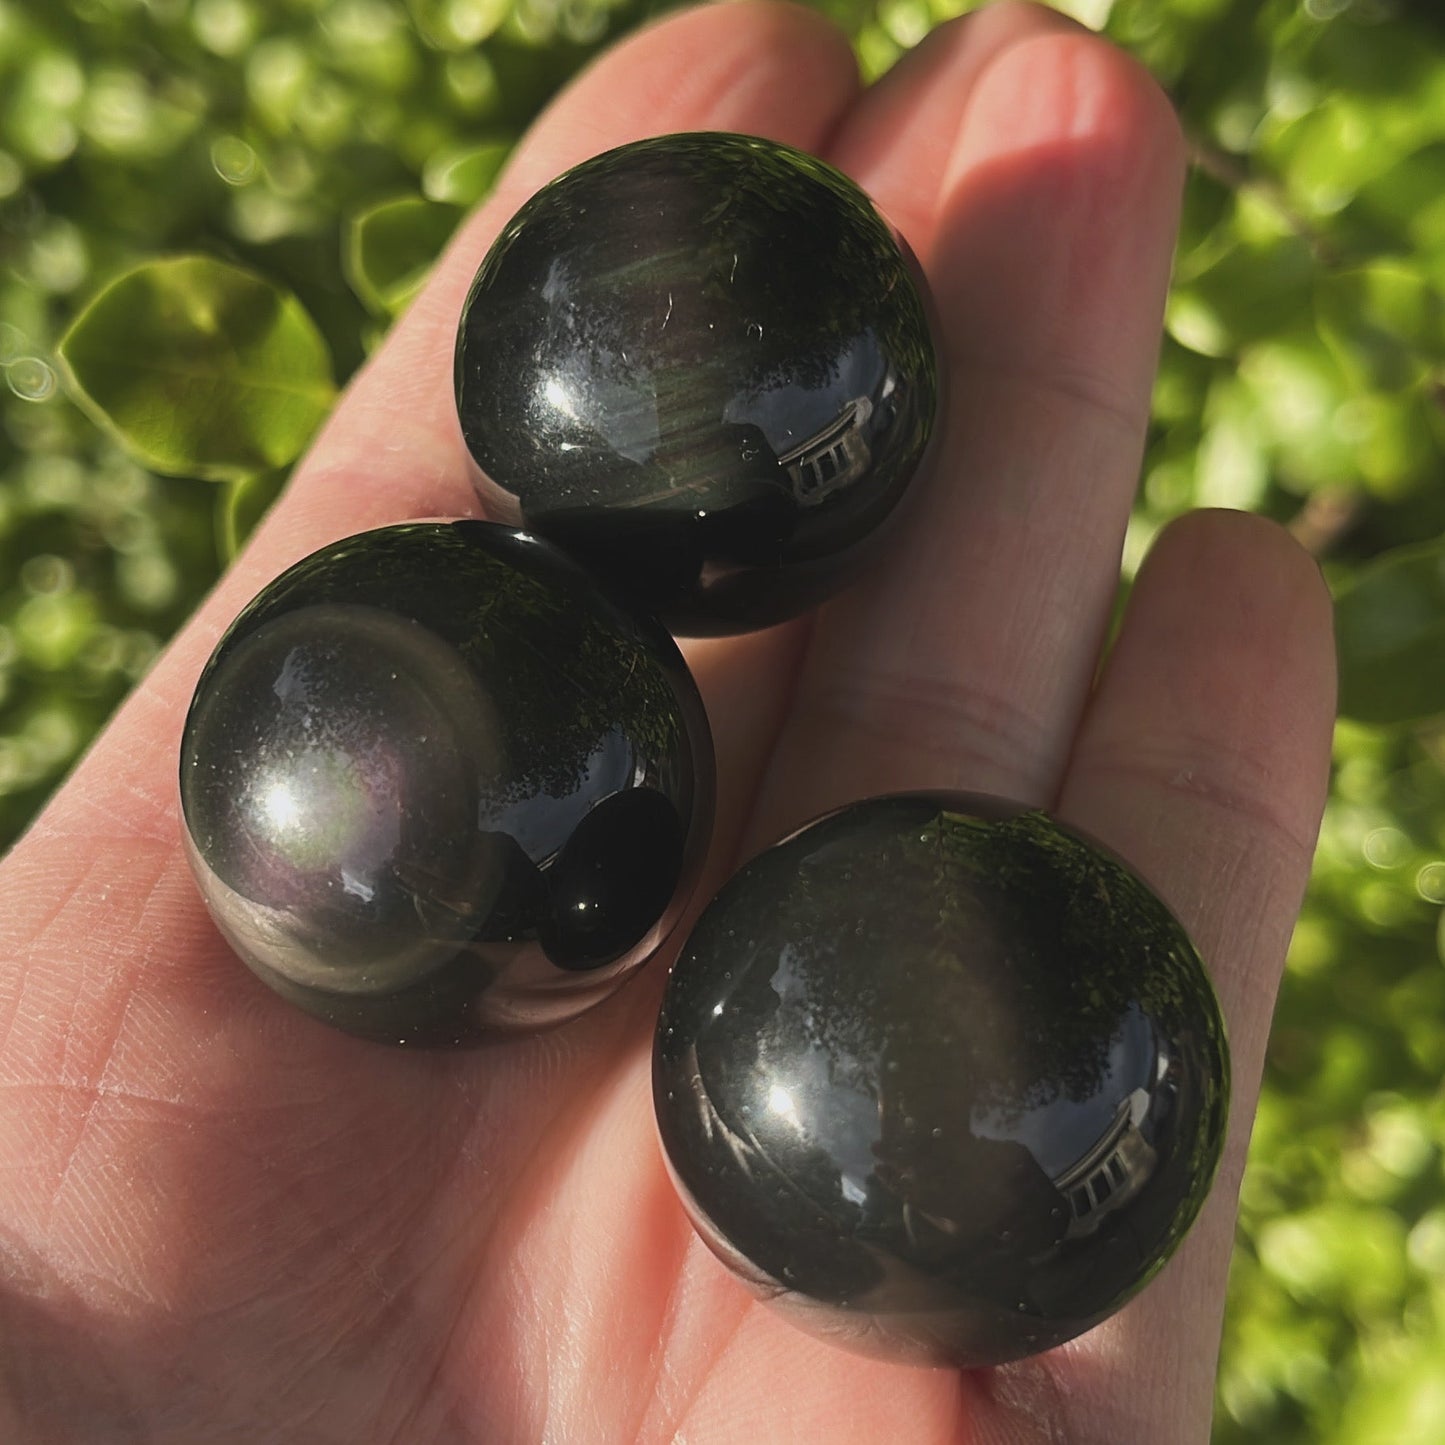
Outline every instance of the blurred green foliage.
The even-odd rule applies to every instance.
[[[1064,7],[1140,55],[1176,99],[1195,147],[1146,465],[1125,554],[1128,575],[1163,522],[1197,504],[1248,508],[1283,520],[1322,560],[1339,596],[1343,701],[1334,782],[1310,895],[1293,947],[1247,1176],[1219,1387],[1217,1445],[1415,1445],[1445,1439],[1445,671],[1445,299],[1445,12],[1430,0],[1073,0]],[[557,86],[602,45],[662,7],[651,0],[0,0],[0,846],[14,838],[274,496],[326,404],[411,296],[463,209],[486,193],[515,138]],[[965,0],[830,0],[820,6],[853,33],[865,74],[875,77]],[[186,356],[184,385],[165,363]],[[198,407],[225,426],[197,427]]]

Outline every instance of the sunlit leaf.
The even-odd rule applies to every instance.
[[[88,593],[71,591],[55,595],[30,596],[19,608],[14,617],[14,638],[21,655],[39,669],[53,672],[62,669],[74,662],[94,628],[96,619],[95,598]]]
[[[1418,1338],[1384,1358],[1352,1400],[1341,1424],[1340,1440],[1348,1445],[1400,1445],[1404,1442],[1425,1442],[1445,1439],[1445,1377],[1440,1368],[1439,1346],[1434,1340]]]
[[[1348,213],[1351,219],[1371,229],[1377,244],[1413,245],[1438,250],[1445,248],[1445,141],[1436,141],[1421,147],[1366,181],[1359,189]]]
[[[1334,430],[1347,438],[1352,447],[1360,479],[1371,492],[1382,498],[1397,499],[1438,483],[1445,474],[1445,450],[1436,436],[1439,409],[1427,385],[1396,394],[1366,393],[1346,401],[1335,418]]]
[[[74,394],[91,415],[145,465],[165,473],[228,481],[287,464],[301,452],[332,405],[335,392],[328,349],[313,321],[295,298],[255,273],[205,257],[191,256],[147,263],[121,276],[89,303],[58,347]]]
[[[1323,487],[1351,487],[1359,481],[1355,448],[1358,439],[1346,423],[1353,388],[1314,336],[1298,333],[1264,341],[1249,348],[1240,359],[1239,378],[1249,391],[1252,405],[1271,451],[1278,479],[1295,491]]]
[[[1357,268],[1321,274],[1316,283],[1316,310],[1321,334],[1340,362],[1362,386],[1384,391],[1398,391],[1420,380],[1445,359],[1445,300],[1417,270],[1396,260],[1385,260]]]
[[[407,7],[423,37],[429,45],[444,51],[461,51],[476,45],[490,36],[502,25],[514,8],[510,0],[406,0]]]
[[[1206,426],[1198,448],[1195,499],[1198,505],[1244,509],[1257,507],[1263,498],[1269,477],[1269,461],[1258,414],[1245,391],[1233,377],[1222,377],[1212,391],[1207,410]]]
[[[1350,202],[1360,187],[1403,158],[1419,143],[1412,118],[1397,106],[1370,96],[1336,92],[1323,104],[1283,128],[1263,149],[1271,165],[1283,176],[1291,201],[1312,216],[1331,216]]]
[[[1406,1268],[1404,1231],[1397,1217],[1382,1209],[1340,1204],[1272,1220],[1259,1233],[1259,1254],[1265,1269],[1302,1300],[1370,1306],[1398,1301],[1403,1292]]]
[[[423,172],[422,187],[424,195],[429,200],[457,206],[468,207],[480,201],[491,189],[512,148],[511,141],[497,141],[475,146],[440,151],[429,160]]]
[[[367,306],[382,315],[396,315],[421,286],[461,215],[460,207],[416,197],[405,197],[376,205],[354,218],[349,225],[344,260],[347,281]]]
[[[1306,241],[1292,234],[1263,247],[1237,245],[1172,292],[1168,318],[1171,334],[1183,344],[1206,355],[1227,355],[1252,341],[1289,329],[1308,313],[1316,265]]]
[[[1339,707],[1342,715],[1373,723],[1402,723],[1445,713],[1445,539],[1427,544],[1393,551],[1362,570],[1337,598],[1335,613],[1340,676]]]
[[[279,468],[274,471],[256,474],[229,483],[217,512],[217,549],[224,560],[229,561],[237,556],[253,530],[281,493],[289,475],[289,468]]]

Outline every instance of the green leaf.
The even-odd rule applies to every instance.
[[[1307,243],[1297,235],[1287,235],[1258,246],[1237,245],[1172,291],[1167,322],[1171,333],[1182,344],[1204,355],[1224,356],[1249,343],[1285,331],[1308,313],[1315,263]]]
[[[1445,358],[1445,303],[1433,286],[1414,269],[1396,260],[1382,260],[1353,270],[1320,275],[1316,284],[1316,313],[1321,334],[1353,381],[1380,391],[1399,391],[1421,380]]]
[[[1261,146],[1262,159],[1281,177],[1292,203],[1312,216],[1331,216],[1349,203],[1361,188],[1431,137],[1420,135],[1422,117],[1389,101],[1370,96],[1336,92],[1323,103],[1285,126]]]
[[[1445,141],[1435,141],[1418,149],[1370,179],[1359,189],[1349,211],[1349,218],[1366,227],[1377,245],[1403,249],[1411,244],[1423,251],[1445,247]]]
[[[254,474],[229,484],[217,512],[217,538],[218,550],[225,563],[233,560],[239,553],[253,530],[281,493],[290,474],[290,468],[279,468],[274,471]]]
[[[343,260],[347,279],[358,296],[372,310],[391,317],[399,313],[420,288],[463,212],[458,206],[410,196],[381,203],[358,214],[349,224]]]
[[[1363,394],[1342,405],[1334,424],[1351,438],[1359,477],[1373,494],[1393,501],[1434,486],[1445,471],[1445,457],[1435,435],[1438,408],[1428,384],[1397,395]]]
[[[1340,674],[1339,712],[1363,722],[1391,724],[1419,720],[1445,712],[1445,538],[1387,553],[1362,570],[1337,598],[1335,612]]]
[[[14,640],[21,656],[37,668],[48,671],[60,671],[72,664],[95,630],[97,609],[95,599],[89,592],[71,591],[58,594],[42,594],[28,598],[16,612],[13,625]]]
[[[1397,1445],[1401,1442],[1439,1440],[1445,1437],[1445,1378],[1441,1375],[1438,1343],[1430,1337],[1412,1339],[1405,1335],[1388,1353],[1381,1351],[1381,1360],[1349,1398],[1338,1439],[1352,1445]]]
[[[509,16],[513,8],[511,0],[407,0],[407,7],[427,44],[437,49],[454,52],[467,50],[491,36]]]
[[[1231,188],[1198,166],[1193,166],[1187,174],[1181,214],[1176,277],[1181,278],[1195,274],[1213,261],[1233,235],[1230,222],[1235,193]]]
[[[1233,376],[1220,376],[1211,390],[1206,413],[1206,424],[1197,452],[1195,502],[1198,506],[1240,509],[1259,508],[1269,482],[1269,460],[1258,413],[1247,390]]]
[[[145,264],[116,279],[89,304],[59,343],[72,393],[89,414],[143,464],[161,473],[229,481],[288,464],[298,456],[332,406],[335,393],[328,347],[309,315],[294,297],[255,273],[204,256],[185,256]]]
[[[1348,1304],[1364,1310],[1397,1304],[1404,1294],[1406,1280],[1405,1231],[1398,1217],[1385,1210],[1332,1203],[1270,1221],[1259,1231],[1258,1248],[1263,1268],[1301,1301]]]
[[[426,164],[422,178],[422,188],[425,196],[432,201],[466,207],[472,206],[489,193],[513,146],[509,139],[470,147],[445,149],[435,154]]]
[[[1269,444],[1276,478],[1294,492],[1323,487],[1351,488],[1358,484],[1357,436],[1347,423],[1345,404],[1353,395],[1348,381],[1314,334],[1300,332],[1261,342],[1242,353],[1237,374],[1259,419],[1262,435]]]

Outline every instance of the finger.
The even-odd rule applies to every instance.
[[[833,141],[832,159],[864,184],[872,197],[920,257],[933,247],[941,217],[939,199],[948,180],[973,89],[993,62],[1012,45],[1049,33],[1081,34],[1081,27],[1060,12],[1025,0],[997,0],[931,32],[876,83]]]
[[[1012,35],[977,80],[944,165],[925,156],[917,185],[933,186],[931,204],[913,209],[918,245],[938,306],[948,376],[933,475],[920,489],[879,573],[822,612],[755,825],[757,843],[849,796],[916,786],[961,786],[1037,802],[1052,798],[1088,690],[1117,581],[1121,543],[1140,463],[1183,172],[1180,130],[1166,99],[1141,66],[1103,41],[1032,11],[1011,15]],[[846,165],[855,154],[871,168],[862,178],[887,203],[910,188],[909,127],[864,100],[834,152]],[[919,104],[932,114],[970,62],[967,52],[949,53],[947,31]],[[892,129],[893,148],[885,153],[874,126]]]
[[[1119,637],[1079,735],[1062,789],[1059,813],[1131,861],[1176,911],[1208,963],[1226,1018],[1233,1060],[1231,1129],[1220,1179],[1192,1236],[1160,1278],[1119,1316],[1054,1357],[1017,1372],[1006,1388],[1032,1394],[1060,1417],[1065,1438],[1125,1445],[1202,1441],[1207,1431],[1237,1192],[1257,1095],[1274,996],[1307,876],[1326,789],[1334,702],[1334,658],[1329,600],[1314,562],[1279,528],[1245,514],[1206,511],[1166,530],[1138,578]]]

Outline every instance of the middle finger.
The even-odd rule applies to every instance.
[[[874,576],[821,612],[754,825],[754,844],[766,843],[805,816],[867,793],[913,787],[966,787],[1043,805],[1052,799],[1091,681],[1117,583],[1120,549],[1142,453],[1183,173],[1183,143],[1170,105],[1145,70],[1112,46],[1041,11],[1015,10],[1009,39],[977,80],[943,165],[910,135],[909,118],[939,113],[939,100],[958,90],[955,38],[947,26],[925,42],[939,57],[917,80],[911,110],[893,105],[886,85],[864,98],[837,139],[831,159],[854,174],[886,212],[905,217],[937,300],[946,378],[932,468],[891,542],[889,560]]]

